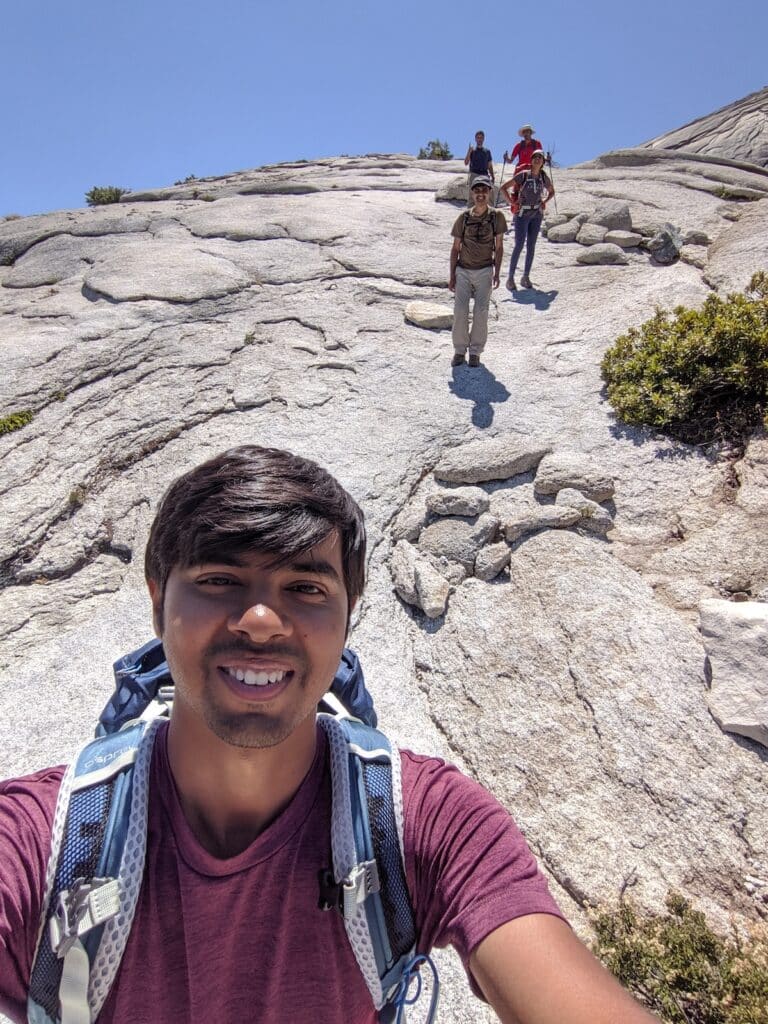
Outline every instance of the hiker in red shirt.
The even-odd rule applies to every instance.
[[[504,161],[510,163],[517,160],[517,164],[515,168],[516,173],[531,166],[531,158],[534,152],[538,150],[543,150],[543,146],[539,140],[533,138],[534,127],[529,124],[524,124],[519,130],[518,134],[523,138],[521,142],[517,143],[510,154],[504,153]]]

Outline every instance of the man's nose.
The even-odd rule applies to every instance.
[[[292,627],[289,620],[279,609],[274,602],[266,601],[255,603],[237,612],[230,618],[229,627],[232,632],[244,634],[254,641],[264,642],[275,637],[284,637],[290,634]]]

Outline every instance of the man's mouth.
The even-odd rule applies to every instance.
[[[223,666],[223,671],[232,678],[249,686],[265,686],[281,682],[289,672],[280,669],[264,670],[245,669]]]

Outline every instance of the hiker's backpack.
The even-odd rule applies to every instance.
[[[526,170],[517,173],[525,175],[524,181],[517,186],[517,202],[520,211],[539,209],[549,188],[549,180],[542,171],[538,176],[533,175],[530,171]]]
[[[160,641],[155,640],[115,663],[116,690],[100,717],[96,738],[85,745],[64,774],[56,807],[37,947],[30,980],[27,1010],[29,1024],[91,1024],[97,1019],[114,981],[131,927],[144,872],[151,754],[158,727],[167,718],[173,698],[173,684]],[[320,908],[342,912],[349,941],[382,1024],[402,1022],[405,1006],[414,1002],[422,988],[417,968],[426,963],[434,976],[426,1022],[434,1021],[440,987],[432,960],[416,952],[416,932],[406,881],[402,841],[403,819],[400,761],[397,749],[375,726],[377,720],[356,654],[346,648],[331,689],[321,703],[317,720],[326,733],[330,754],[332,793],[331,843],[333,866],[320,873]],[[415,977],[417,993],[411,998],[408,987]]]
[[[471,173],[484,175],[487,174],[489,164],[492,162],[492,156],[489,149],[482,147],[473,147],[470,157],[469,169]]]

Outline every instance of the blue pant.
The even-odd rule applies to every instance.
[[[541,209],[519,212],[514,218],[515,242],[510,261],[509,279],[513,278],[517,268],[518,261],[524,245],[526,245],[526,252],[524,270],[524,276],[529,276],[533,262],[537,240],[543,217],[543,213]]]

